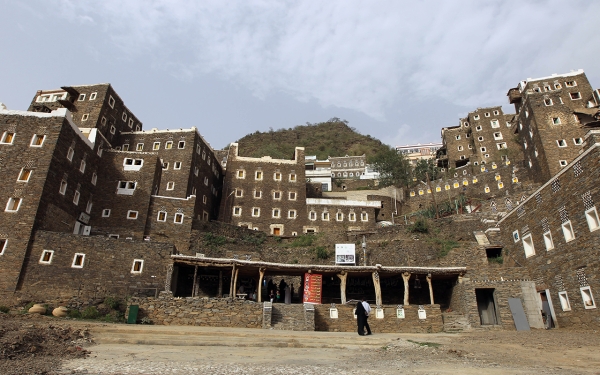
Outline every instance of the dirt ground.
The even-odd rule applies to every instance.
[[[194,347],[172,346],[95,344],[87,329],[96,323],[73,322],[42,316],[0,314],[0,374],[137,374],[256,374],[260,373],[281,374],[390,374],[394,373],[439,374],[600,374],[600,335],[596,332],[583,332],[564,330],[518,332],[512,331],[479,331],[456,334],[374,334],[380,337],[384,335],[388,344],[367,349],[334,349],[213,346]]]

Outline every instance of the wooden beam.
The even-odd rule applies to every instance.
[[[196,293],[197,281],[197,276],[198,266],[195,266],[194,271],[193,282],[192,293],[192,297],[195,297]]]
[[[259,278],[258,287],[257,298],[257,302],[262,302],[262,285],[264,276],[266,269],[264,268],[259,268]]]
[[[382,300],[380,283],[380,279],[379,275],[377,271],[376,271],[372,273],[372,276],[375,290],[376,300],[376,307],[378,307],[382,306]]]
[[[430,304],[433,305],[434,303],[434,299],[432,285],[431,278],[432,278],[431,274],[428,274],[426,277],[427,282],[428,282],[430,297]]]
[[[409,279],[411,275],[411,274],[407,272],[403,272],[402,275],[404,286],[404,299],[403,304],[406,306],[410,305],[409,304]]]
[[[346,282],[348,274],[344,271],[340,272],[342,273],[337,274],[337,276],[340,280],[341,282],[340,287],[341,299],[341,303],[342,305],[346,304]]]

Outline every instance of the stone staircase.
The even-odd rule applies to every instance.
[[[443,332],[460,332],[472,329],[471,325],[467,317],[463,314],[455,312],[446,312],[442,313],[443,325]]]
[[[299,331],[314,330],[314,323],[312,329],[306,326],[305,310],[303,304],[272,304],[271,329],[280,330]]]

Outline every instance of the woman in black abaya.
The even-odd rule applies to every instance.
[[[357,306],[356,304],[356,309],[355,313],[357,317],[358,334],[361,335],[365,335],[364,330],[365,318],[366,316],[364,307],[361,301],[358,301]]]

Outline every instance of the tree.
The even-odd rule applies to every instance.
[[[403,154],[398,153],[394,148],[389,147],[382,150],[373,157],[371,162],[375,171],[379,172],[380,176],[380,186],[384,187],[393,185],[398,187],[407,186],[410,180],[411,170],[410,164]]]
[[[414,175],[418,181],[427,181],[426,173],[428,173],[430,181],[436,180],[439,177],[440,171],[436,164],[434,159],[420,159],[417,163],[414,169]]]

